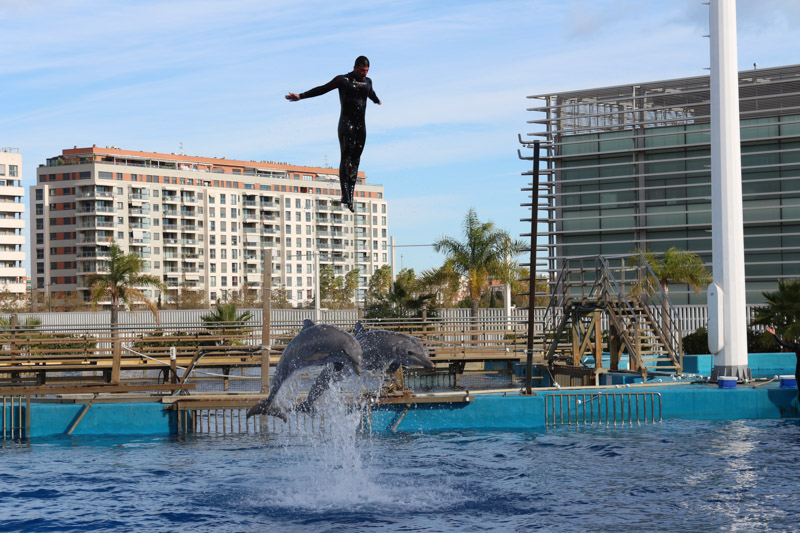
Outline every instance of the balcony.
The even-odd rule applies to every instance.
[[[188,225],[184,225],[180,228],[182,232],[194,232],[198,231],[198,226],[196,225],[192,225],[186,224]]]
[[[76,195],[80,198],[113,198],[113,191],[97,190],[92,191],[83,191]]]
[[[178,211],[174,209],[166,209],[166,208],[162,210],[162,216],[167,217],[177,217],[178,215]]]

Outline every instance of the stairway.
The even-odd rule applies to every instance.
[[[621,356],[626,352],[629,358],[628,368],[644,376],[653,371],[682,373],[682,354],[680,324],[677,313],[642,256],[637,254],[621,256],[599,256],[571,259],[565,262],[554,287],[550,304],[545,312],[543,352],[551,365],[558,363],[579,367],[585,355],[593,355],[597,369],[602,366],[601,354],[608,351],[611,355],[611,370],[618,370]]]

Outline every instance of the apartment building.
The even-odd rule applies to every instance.
[[[22,264],[25,259],[25,253],[22,249],[25,241],[24,233],[25,223],[24,215],[25,207],[23,202],[24,190],[21,184],[22,168],[22,156],[17,148],[0,148],[0,291],[7,291],[15,295],[22,296],[26,295],[26,287],[25,280],[26,272]]]
[[[539,195],[541,224],[538,242],[546,247],[550,274],[556,276],[566,258],[593,255],[625,254],[648,248],[659,255],[674,246],[698,254],[711,267],[710,81],[708,76],[694,77],[536,95],[539,104],[530,110],[538,114],[530,122],[542,128],[530,133],[547,141],[541,185],[547,193]],[[775,291],[778,279],[800,279],[800,64],[739,72],[739,84],[746,289],[748,303],[762,303],[762,291]],[[695,294],[689,287],[670,284],[670,296],[674,303],[705,303],[705,293]]]
[[[127,252],[134,252],[144,260],[146,272],[163,280],[168,291],[160,296],[158,290],[145,290],[151,298],[172,302],[181,290],[203,291],[210,302],[226,299],[232,291],[261,290],[264,256],[271,252],[273,260],[272,289],[283,289],[293,305],[306,305],[315,298],[315,258],[322,265],[331,265],[338,276],[359,269],[359,298],[363,297],[371,273],[388,262],[388,211],[382,185],[367,184],[365,174],[359,173],[354,214],[340,204],[339,180],[335,170],[266,161],[248,161],[124,150],[118,147],[67,148],[37,168],[37,184],[31,187],[33,218],[31,226],[32,274],[35,288],[57,295],[76,290],[87,302],[90,298],[87,277],[103,269],[112,240]]]

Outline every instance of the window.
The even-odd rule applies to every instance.
[[[231,208],[231,218],[237,218],[237,216],[238,212],[236,208]]]
[[[124,232],[117,232],[117,239],[121,240],[124,239]]]
[[[220,208],[220,217],[225,218],[226,216],[226,208]]]
[[[210,259],[216,259],[216,249],[213,248],[209,250],[209,255]],[[213,244],[214,237],[212,235],[212,243],[210,244]]]
[[[232,259],[237,259],[237,254],[238,250],[237,249],[233,249],[232,252]]]
[[[117,195],[123,195],[123,188],[121,187],[117,187]]]
[[[220,194],[220,204],[226,204],[226,194]],[[222,212],[221,216],[225,217],[224,211],[223,209]],[[224,277],[223,279],[225,279]]]
[[[216,263],[211,263],[210,266],[210,272],[212,273],[216,273]]]
[[[220,224],[220,230],[224,232],[227,231],[227,225],[226,221],[221,221]]]
[[[35,199],[38,201],[43,201],[43,190],[41,189],[37,189],[35,192]]]
[[[225,262],[221,263],[221,272],[223,273],[227,273],[228,271],[227,267],[227,263],[223,263]]]
[[[12,177],[17,177],[18,175],[18,166],[16,165],[9,165],[9,176]]]
[[[297,211],[299,212],[295,212],[295,221],[301,221],[301,212]]]
[[[221,249],[221,252],[220,256],[222,260],[227,259],[227,250],[225,249]]]
[[[386,225],[386,218],[387,217],[383,216],[381,218],[381,225]]]
[[[212,234],[212,235],[209,236],[209,244],[212,245],[216,245],[216,236]],[[212,256],[213,258],[213,253],[214,251],[212,248]]]
[[[124,218],[122,217],[117,217],[118,222],[116,222],[120,225],[122,225],[124,222]]]
[[[301,200],[299,199],[295,199],[295,208],[300,209],[301,207]]]
[[[209,216],[211,217],[215,217],[216,215],[216,208],[214,207],[210,207],[209,210]]]
[[[212,287],[216,287],[216,276],[210,276],[210,286]],[[213,269],[212,272],[214,271]]]
[[[221,286],[223,287],[227,287],[227,276],[222,276],[221,279]]]
[[[117,208],[118,210],[122,210],[123,208],[123,202],[117,202]]]

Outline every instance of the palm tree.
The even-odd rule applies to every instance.
[[[148,286],[164,289],[164,283],[157,277],[141,273],[144,268],[143,260],[134,253],[125,254],[116,243],[111,242],[109,249],[110,258],[106,266],[108,271],[101,274],[94,274],[88,277],[87,283],[91,291],[92,305],[94,309],[100,300],[107,298],[111,299],[111,325],[112,333],[117,336],[119,325],[118,316],[120,301],[132,309],[134,302],[142,302],[158,321],[158,307],[137,287]],[[115,341],[114,345],[111,383],[119,383],[121,357],[119,341]]]
[[[242,335],[244,325],[252,316],[251,311],[244,311],[237,314],[237,308],[235,303],[225,303],[217,302],[209,314],[201,316],[204,326],[216,334],[220,334],[224,337]],[[226,343],[226,339],[222,339],[222,344]],[[232,341],[233,345],[237,343]]]
[[[640,252],[649,265],[662,288],[666,297],[662,303],[661,326],[666,339],[672,336],[672,322],[668,310],[669,283],[680,283],[689,285],[697,294],[712,282],[712,275],[706,268],[702,260],[698,255],[688,251],[682,250],[672,246],[661,258],[656,257],[652,251],[646,250]],[[647,282],[642,289],[646,291],[652,291],[655,287],[647,287]]]
[[[95,309],[99,301],[105,298],[111,298],[111,325],[114,330],[118,329],[118,316],[120,301],[131,308],[135,302],[141,302],[154,316],[157,322],[159,317],[158,308],[138,287],[147,286],[164,290],[165,286],[161,280],[154,276],[140,273],[144,270],[144,261],[135,253],[125,254],[117,244],[112,242],[109,248],[109,254],[110,258],[107,264],[108,272],[89,276],[87,282],[91,291],[92,305]]]
[[[655,276],[658,280],[667,296],[669,292],[669,283],[687,284],[697,293],[711,283],[712,275],[705,267],[702,260],[697,254],[673,247],[664,253],[663,258],[658,258],[653,252],[646,250],[639,252],[649,264]]]
[[[440,268],[423,270],[417,282],[418,287],[421,290],[435,293],[437,297],[437,304],[441,307],[454,307],[461,284],[461,276],[454,269],[452,260],[448,258]]]
[[[444,236],[433,243],[435,251],[444,253],[452,263],[453,269],[462,276],[466,277],[471,306],[471,317],[477,317],[480,297],[488,285],[489,276],[493,275],[505,281],[510,281],[512,269],[509,258],[517,255],[525,248],[525,244],[510,238],[507,232],[496,228],[493,222],[481,222],[473,208],[467,212],[463,225],[465,241],[460,241],[452,237]]]
[[[754,316],[753,324],[774,326],[777,335],[788,340],[800,339],[800,280],[778,280],[778,290],[774,292],[762,292],[768,306],[756,308]],[[768,338],[773,342],[771,336]]]

